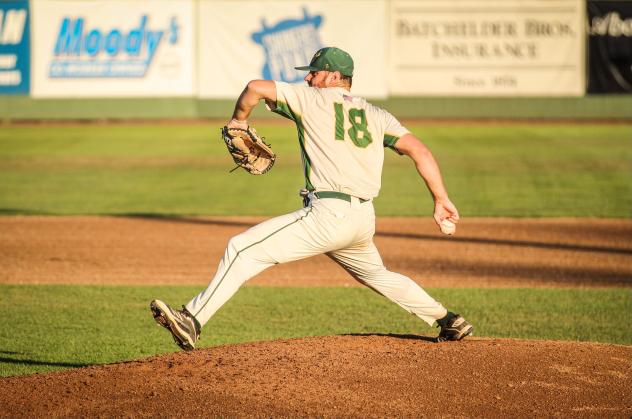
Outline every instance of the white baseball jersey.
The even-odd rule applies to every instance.
[[[364,98],[355,96],[342,87],[320,88],[293,85],[282,82],[276,82],[277,102],[273,111],[293,120],[297,127],[307,189],[311,191],[334,191],[341,192],[364,199],[370,199],[378,196],[381,184],[381,178],[384,156],[384,147],[394,147],[395,142],[408,131],[388,112],[367,102]]]
[[[231,298],[243,283],[261,271],[275,265],[325,253],[346,269],[356,279],[431,325],[448,311],[411,279],[403,275],[387,270],[373,241],[375,229],[375,212],[371,199],[377,196],[380,188],[385,146],[393,147],[398,139],[408,132],[392,115],[342,88],[319,88],[303,87],[277,82],[277,102],[274,110],[296,122],[301,149],[307,188],[312,191],[329,191],[345,193],[352,196],[347,199],[310,194],[309,205],[294,212],[267,220],[232,238],[213,278],[207,288],[189,302],[185,307],[203,326],[226,301]]]

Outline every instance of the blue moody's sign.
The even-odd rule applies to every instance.
[[[1,1],[0,6],[0,94],[29,94],[30,60],[29,11],[28,1]]]
[[[171,18],[168,27],[159,29],[153,29],[150,24],[150,18],[146,15],[141,15],[137,24],[130,27],[113,27],[106,29],[93,26],[84,17],[64,17],[61,21],[57,38],[54,47],[54,56],[49,69],[49,78],[115,78],[119,77],[128,78],[139,78],[145,75],[161,43],[167,42],[172,45],[177,44],[179,27],[176,16]]]
[[[298,82],[303,80],[305,72],[295,70],[294,67],[308,64],[315,51],[323,47],[318,31],[324,19],[320,15],[310,16],[307,9],[303,9],[303,19],[289,19],[282,20],[272,27],[268,27],[264,19],[262,22],[262,30],[252,34],[252,40],[263,47],[266,61],[262,71],[263,78],[288,82]]]

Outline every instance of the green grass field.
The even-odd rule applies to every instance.
[[[259,131],[270,140],[279,157],[276,167],[265,176],[253,177],[242,171],[227,174],[233,166],[219,137],[219,125],[114,125],[3,127],[0,136],[0,214],[73,214],[274,215],[295,210],[300,203],[296,193],[303,185],[295,131],[292,126],[262,125]],[[630,217],[632,212],[632,128],[628,125],[542,125],[526,124],[409,126],[433,151],[440,163],[451,196],[464,216],[552,217],[557,216]],[[431,200],[409,159],[387,150],[382,192],[376,203],[377,214],[384,216],[429,216]]]
[[[0,130],[0,215],[138,214],[173,215],[276,215],[299,207],[298,190],[303,184],[295,134],[292,126],[261,125],[259,131],[271,141],[279,157],[276,167],[266,176],[253,177],[241,171],[229,174],[232,164],[219,137],[219,125],[154,125],[4,126]],[[449,191],[463,216],[558,217],[632,217],[632,129],[630,125],[523,124],[408,126],[430,146],[441,165]],[[176,350],[167,333],[154,325],[146,305],[158,296],[173,304],[185,303],[199,288],[177,287],[20,286],[0,284],[0,376],[32,373],[131,359]],[[273,288],[245,287],[222,309],[203,332],[202,346],[290,337],[355,333],[437,334],[420,321],[365,288]],[[632,292],[628,289],[437,289],[429,291],[445,303],[465,313],[476,326],[477,336],[578,340],[632,344]],[[381,197],[375,202],[378,216],[431,216],[431,199],[409,160],[387,150]]]
[[[92,286],[21,286],[1,285],[0,290],[0,315],[4,321],[0,327],[0,376],[17,375],[133,359],[178,350],[169,334],[155,325],[148,308],[150,299],[159,297],[174,305],[183,303],[199,291],[200,287],[114,287]],[[200,347],[239,342],[310,336],[345,334],[410,334],[436,336],[437,331],[380,296],[364,288],[275,288],[250,286],[241,289],[205,327]],[[444,303],[464,312],[476,326],[476,336],[576,340],[632,344],[632,289],[597,290],[491,289],[429,289],[431,293]],[[602,327],[615,321],[624,327]]]

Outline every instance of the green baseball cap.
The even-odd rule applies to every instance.
[[[353,76],[354,65],[352,57],[346,52],[336,47],[325,47],[316,52],[308,66],[294,67],[298,70],[319,71],[338,71],[345,76]]]

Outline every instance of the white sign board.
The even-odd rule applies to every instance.
[[[585,92],[585,59],[584,40],[585,3],[581,0],[391,0],[390,5],[390,65],[389,90],[392,95],[446,95],[461,96],[480,95],[499,96],[510,95],[579,96]]]
[[[193,32],[193,2],[189,0],[170,0],[130,1],[106,0],[84,1],[34,0],[32,22],[33,35],[32,50],[32,95],[36,97],[104,97],[191,96],[195,92]]]
[[[336,46],[346,51],[353,57],[355,66],[352,91],[357,94],[375,98],[385,97],[387,93],[386,72],[386,17],[387,5],[385,0],[370,0],[359,2],[354,0],[289,2],[281,0],[271,1],[213,1],[203,0],[199,3],[198,16],[198,95],[203,98],[237,98],[247,82],[253,79],[269,79],[301,83],[307,72],[294,70],[295,66],[307,65],[315,52],[323,46]]]

